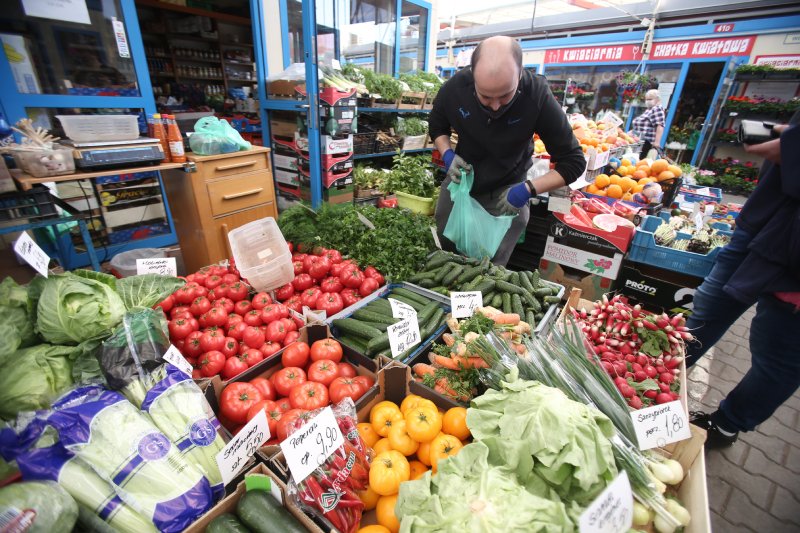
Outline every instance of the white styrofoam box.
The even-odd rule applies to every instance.
[[[166,216],[163,203],[159,202],[142,206],[137,206],[115,211],[109,211],[104,214],[107,227],[111,228],[150,220]]]
[[[134,140],[139,137],[138,119],[136,115],[56,115],[63,127],[66,136],[77,142],[117,141]]]

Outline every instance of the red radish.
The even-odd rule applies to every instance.
[[[656,403],[659,404],[670,403],[668,402],[674,401],[672,395],[668,393],[661,393],[657,395],[656,399]]]

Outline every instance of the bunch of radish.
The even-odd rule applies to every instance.
[[[572,310],[573,315],[580,325],[593,350],[600,359],[600,364],[612,379],[630,407],[636,409],[678,400],[680,367],[685,355],[685,342],[694,339],[685,324],[684,315],[652,314],[645,311],[639,305],[631,306],[623,296],[615,295],[610,299],[605,294],[601,300],[593,303],[593,309]]]

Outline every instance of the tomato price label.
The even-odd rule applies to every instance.
[[[136,260],[137,275],[149,274],[152,273],[164,276],[177,276],[177,271],[176,258],[172,257],[168,257],[166,258],[141,258]]]
[[[311,474],[318,466],[322,465],[331,454],[344,444],[344,439],[331,407],[328,406],[312,419],[282,442],[280,444],[290,471],[295,482],[299,483]]]
[[[394,318],[402,319],[409,318],[416,319],[417,315],[416,310],[408,304],[392,298],[388,298],[392,310],[392,314]]]
[[[387,329],[392,357],[396,358],[401,354],[410,348],[417,345],[421,342],[421,337],[418,323],[416,318],[408,318],[388,327]]]
[[[685,412],[680,400],[653,406],[635,411],[630,413],[635,429],[640,450],[645,450],[657,447],[662,447],[672,443],[690,438],[691,432]]]
[[[623,533],[629,530],[632,524],[633,516],[633,496],[627,473],[623,470],[620,475],[589,505],[579,518],[579,533]]]
[[[269,427],[265,412],[262,408],[258,414],[245,425],[216,456],[216,461],[221,473],[224,484],[228,484],[245,466],[249,460],[262,445],[270,439]]]
[[[192,376],[193,366],[186,360],[178,349],[174,345],[170,345],[163,357],[164,360],[177,368],[181,371],[189,376]]]
[[[45,277],[48,277],[48,266],[51,259],[26,232],[22,232],[20,236],[15,243],[13,247],[16,253],[40,274]]]
[[[482,306],[483,298],[481,291],[470,291],[468,292],[450,292],[451,301],[452,317],[455,318],[467,318],[471,317],[476,309]]]

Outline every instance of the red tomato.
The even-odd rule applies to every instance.
[[[160,307],[166,315],[172,309],[175,304],[175,300],[173,295],[169,295],[161,302],[156,305],[156,307]]]
[[[200,344],[200,340],[203,335],[203,333],[199,331],[192,331],[185,339],[184,345],[181,351],[186,356],[196,358],[200,356],[203,352],[203,350]]]
[[[335,404],[340,402],[346,397],[350,397],[355,402],[366,392],[365,388],[353,378],[338,377],[330,385],[330,401]]]
[[[206,321],[208,326],[223,326],[227,324],[228,318],[228,313],[220,306],[213,306],[206,314]]]
[[[201,272],[196,272],[198,273],[193,274],[194,278],[193,280],[201,286],[204,287],[206,286],[207,277],[208,277],[205,273]]]
[[[281,318],[280,320],[284,325],[287,335],[289,331],[290,332],[297,331],[297,326],[294,320],[290,318]]]
[[[301,261],[301,262],[306,258],[308,254],[304,253],[296,252],[292,255],[292,261]]]
[[[226,337],[221,331],[215,330],[211,330],[204,333],[203,334],[200,339],[200,346],[204,352],[213,351],[221,351],[225,344]]]
[[[304,342],[296,342],[286,348],[283,352],[281,357],[282,367],[299,367],[304,368],[307,364],[309,360],[310,348],[308,344]]]
[[[257,377],[250,381],[250,383],[258,388],[262,395],[265,400],[275,400],[277,396],[274,386],[268,379],[261,377]]]
[[[206,296],[202,296],[194,299],[190,307],[190,312],[196,317],[198,317],[209,311],[211,307],[211,303]]]
[[[215,274],[207,277],[205,281],[205,285],[209,290],[213,290],[223,283],[223,280],[221,276]]]
[[[313,279],[308,273],[303,273],[296,276],[292,282],[293,287],[296,292],[301,292],[313,286]]]
[[[347,377],[354,378],[357,374],[355,368],[352,364],[345,362],[340,362],[337,367],[338,371],[338,377]]]
[[[353,380],[362,385],[362,386],[366,391],[373,386],[375,382],[371,377],[359,375],[352,378]]]
[[[185,343],[185,339],[179,339],[181,340],[176,340],[172,343],[178,350],[182,352],[184,348]]]
[[[243,341],[248,347],[256,349],[260,349],[263,344],[265,340],[265,336],[263,332],[257,327],[253,326],[247,326],[243,334],[242,339]]]
[[[349,288],[358,289],[364,280],[364,275],[357,267],[353,266],[348,268],[343,269],[340,274],[339,277],[343,285]]]
[[[343,306],[348,307],[359,301],[361,298],[357,291],[352,288],[345,288],[339,293],[343,301]]]
[[[341,254],[338,250],[330,249],[325,251],[322,255],[323,257],[327,258],[331,265],[343,262]]]
[[[310,308],[315,309],[316,304],[319,296],[324,293],[317,287],[313,287],[304,291],[303,292],[301,298],[302,305]]]
[[[264,355],[259,349],[249,348],[243,353],[239,355],[239,358],[243,360],[247,364],[248,368],[253,366],[264,360]]]
[[[230,285],[224,282],[214,289],[218,299],[225,298],[227,298],[228,289]]]
[[[339,293],[343,288],[341,281],[335,276],[324,278],[320,284],[321,290],[326,293]]]
[[[211,377],[219,374],[225,365],[226,359],[225,355],[222,352],[215,350],[204,352],[199,361],[200,370],[203,377]]]
[[[237,281],[230,285],[228,290],[227,297],[236,302],[244,300],[248,297],[249,293],[249,287],[244,283],[240,281]]]
[[[284,325],[281,321],[276,321],[271,323],[267,327],[266,340],[279,343],[283,342],[286,334],[286,329]]]
[[[244,300],[240,300],[235,303],[234,307],[234,311],[237,315],[242,316],[246,315],[249,311],[253,309],[251,302],[245,299]]]
[[[190,325],[192,329],[192,331],[197,331],[200,327],[198,320],[193,317],[187,316],[186,319]]]
[[[288,307],[284,304],[280,303],[276,303],[275,306],[278,313],[278,317],[281,318],[287,318],[290,316],[290,312]]]
[[[301,261],[294,261],[292,262],[294,274],[295,276],[299,275],[303,273],[303,262]]]
[[[335,277],[339,277],[342,271],[347,265],[346,263],[340,262],[342,263],[338,263],[332,264],[330,272],[331,276]]]
[[[195,288],[195,296],[198,297],[203,296],[207,297],[209,291],[206,287],[202,286],[200,286]]]
[[[298,367],[285,367],[274,374],[274,384],[277,392],[282,396],[288,396],[291,390],[294,386],[299,385],[307,381],[306,375],[303,369]]]
[[[269,304],[273,303],[272,299],[268,293],[262,291],[258,293],[253,297],[252,302],[252,307],[255,309],[262,309]]]
[[[303,260],[304,272],[309,273],[312,266],[322,259],[318,256],[312,255],[307,255]]]
[[[315,342],[311,345],[310,352],[311,361],[316,361],[324,359],[331,360],[337,363],[341,361],[343,354],[342,346],[339,342],[331,338],[326,338]]]
[[[227,297],[221,297],[214,301],[211,307],[222,307],[227,315],[235,311],[235,305],[234,301]]]
[[[292,254],[294,250],[294,246],[292,242],[290,240],[288,243],[287,241],[288,250],[289,248],[289,253]]]
[[[280,319],[280,311],[277,306],[278,304],[270,304],[261,309],[261,319],[263,324],[269,324],[275,321]]]
[[[220,351],[224,354],[226,358],[229,358],[236,355],[238,351],[239,344],[238,340],[232,337],[225,337],[225,343]]]
[[[222,376],[224,380],[229,380],[248,369],[249,367],[246,361],[242,359],[242,355],[231,357],[226,360],[226,361],[222,371]]]
[[[314,382],[320,383],[328,387],[339,375],[338,364],[329,360],[317,360],[319,361],[312,362],[308,369],[308,380]]]
[[[191,304],[196,297],[195,292],[196,290],[194,285],[187,284],[180,288],[174,293],[175,301],[180,304],[186,305]]]
[[[277,403],[270,400],[262,400],[252,406],[248,412],[247,418],[249,422],[253,418],[262,410],[265,412],[269,427],[270,435],[271,437],[275,435],[277,431],[277,424],[282,415]]]
[[[189,306],[180,305],[178,306],[174,306],[171,310],[169,315],[170,319],[180,318],[186,315],[192,317]]]
[[[199,368],[194,368],[191,375],[192,379],[197,380],[203,379],[204,376],[203,376]]]
[[[229,328],[241,322],[243,322],[243,317],[240,315],[234,312],[234,313],[228,315],[227,324],[226,322],[226,327]]]
[[[222,276],[223,282],[232,285],[240,281],[240,278],[234,274],[230,273],[227,273]]]
[[[220,399],[221,414],[226,418],[233,422],[241,424],[247,421],[247,413],[252,406],[263,399],[258,389],[250,383],[238,382],[230,384],[223,389]],[[237,359],[229,359],[227,364]]]
[[[295,431],[295,425],[301,424],[297,421],[302,419],[306,412],[301,409],[291,409],[284,412],[277,424],[277,432],[278,440],[281,441],[285,440],[289,435]]]
[[[275,295],[278,301],[285,301],[292,297],[295,293],[294,287],[291,282],[286,284],[282,286],[275,291]]]
[[[359,294],[363,297],[367,296],[379,288],[379,284],[377,280],[373,278],[365,277],[358,290]]]
[[[344,306],[341,296],[337,293],[328,292],[330,293],[322,293],[318,298],[315,305],[315,308],[325,311],[328,317],[330,317],[340,312]]]
[[[250,326],[259,326],[263,324],[262,315],[262,311],[257,310],[252,308],[244,317],[244,322]]]
[[[310,410],[321,409],[329,404],[329,394],[326,386],[320,383],[310,382],[306,382],[293,388],[290,393],[289,397],[291,405],[295,408]]]
[[[365,277],[374,279],[379,282],[379,286],[384,284],[385,282],[383,275],[381,275],[379,271],[372,266],[367,266],[364,270]]]
[[[233,338],[238,341],[242,341],[244,332],[249,326],[242,321],[228,327],[227,334],[228,336]]]
[[[289,331],[284,339],[283,344],[284,346],[288,346],[297,341],[297,340],[300,336],[299,332],[297,331]]]
[[[316,280],[320,280],[327,276],[330,270],[331,264],[327,258],[323,256],[324,257],[319,257],[319,259],[311,265],[308,272],[310,276]]]
[[[273,355],[279,351],[282,347],[281,343],[267,341],[262,345],[260,349],[263,354],[265,359]]]
[[[168,322],[169,335],[171,339],[176,340],[184,339],[194,330],[187,319],[179,318]]]
[[[283,303],[288,308],[296,312],[302,312],[302,301],[299,295],[295,295],[290,298]]]
[[[292,408],[288,398],[280,398],[276,400],[276,402],[283,413],[285,413],[291,410]]]

